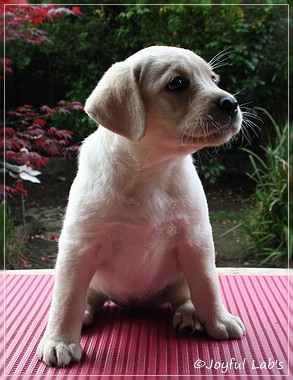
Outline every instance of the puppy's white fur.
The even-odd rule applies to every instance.
[[[151,47],[140,51],[122,62],[114,64],[105,74],[86,102],[85,111],[100,124],[98,130],[88,137],[81,148],[78,172],[71,188],[67,210],[59,245],[59,252],[56,267],[56,280],[47,329],[38,349],[38,356],[49,365],[63,366],[81,359],[80,337],[82,322],[90,324],[97,310],[109,299],[123,305],[146,305],[161,302],[170,302],[174,309],[174,327],[192,332],[203,329],[211,336],[217,339],[240,338],[246,333],[241,319],[230,314],[222,304],[216,272],[214,247],[205,194],[192,162],[191,153],[206,146],[215,146],[224,143],[239,131],[242,119],[239,107],[229,115],[226,109],[219,105],[219,99],[227,98],[234,99],[215,84],[216,76],[209,65],[200,57],[188,50],[170,47]],[[175,76],[184,81],[184,86],[178,90],[167,87]]]

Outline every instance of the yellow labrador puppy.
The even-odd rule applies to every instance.
[[[174,310],[174,326],[180,330],[191,332],[204,329],[214,339],[242,338],[245,333],[245,328],[241,320],[227,311],[221,300],[215,265],[215,252],[206,198],[190,154],[206,146],[217,146],[226,142],[241,129],[242,115],[235,97],[217,87],[218,78],[209,64],[191,51],[179,48],[155,46],[141,50],[124,61],[114,64],[104,75],[86,102],[85,111],[100,124],[99,128],[85,140],[80,152],[78,172],[71,189],[64,225],[60,238],[53,298],[47,328],[38,348],[38,356],[48,365],[64,366],[81,358],[80,340],[82,324],[90,324],[99,308],[109,299],[126,306],[145,306],[169,301]]]

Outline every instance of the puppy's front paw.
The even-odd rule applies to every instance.
[[[40,360],[44,361],[47,365],[52,366],[62,367],[66,366],[72,362],[76,362],[80,361],[82,354],[82,349],[79,343],[67,343],[60,341],[53,340],[47,339],[43,339],[39,345],[37,350],[37,354]]]
[[[173,317],[173,326],[179,330],[180,331],[192,334],[196,331],[202,331],[202,326],[198,319],[196,318],[195,311],[194,307],[191,301],[186,301],[186,302],[176,309],[176,310]]]
[[[228,311],[224,310],[217,316],[209,321],[205,323],[205,329],[210,336],[214,338],[219,340],[234,339],[242,339],[245,334],[246,334],[246,330],[244,325],[240,318],[229,313]]]

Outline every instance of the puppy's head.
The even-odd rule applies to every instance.
[[[104,75],[86,102],[85,109],[89,116],[106,128],[133,141],[138,141],[142,140],[191,152],[207,146],[216,146],[225,143],[241,129],[242,115],[236,99],[231,95],[218,87],[219,78],[212,70],[211,66],[198,56],[189,50],[172,47],[155,46],[141,50],[124,61],[114,64]]]

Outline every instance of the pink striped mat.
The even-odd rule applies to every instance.
[[[293,379],[292,362],[289,366],[289,349],[292,353],[292,340],[289,344],[289,317],[288,294],[289,279],[285,276],[219,276],[224,301],[228,309],[242,318],[247,328],[247,335],[242,341],[214,341],[203,335],[187,336],[174,330],[172,326],[172,315],[170,309],[166,307],[158,310],[131,311],[122,309],[110,303],[104,307],[93,326],[82,334],[83,357],[80,363],[73,364],[68,368],[49,368],[38,360],[35,353],[38,343],[45,328],[52,292],[54,277],[49,275],[0,275],[2,285],[1,300],[2,304],[1,315],[0,378],[9,379],[117,379],[211,379],[218,378],[230,380],[237,379]]]

